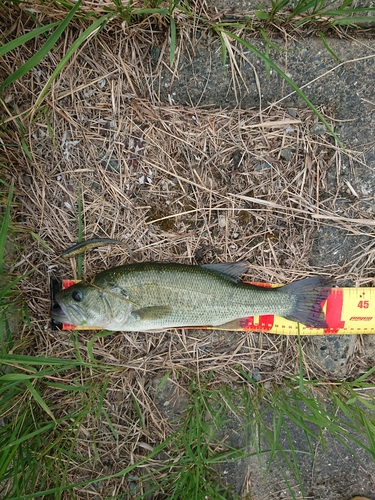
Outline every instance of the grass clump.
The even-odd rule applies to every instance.
[[[335,461],[337,454],[348,454],[352,457],[362,456],[375,463],[374,427],[375,423],[375,395],[371,369],[361,377],[351,382],[332,383],[322,380],[305,380],[301,390],[299,378],[284,378],[282,385],[274,385],[270,391],[261,383],[256,383],[241,369],[238,374],[252,386],[245,385],[242,391],[224,389],[223,393],[229,407],[242,418],[242,426],[248,430],[249,442],[248,455],[251,450],[257,457],[260,474],[264,474],[267,491],[272,491],[272,484],[276,490],[282,477],[292,499],[305,498],[312,487],[307,478],[313,473],[314,463],[318,462],[324,454],[329,454],[329,460]],[[253,473],[258,468],[252,460]]]
[[[352,456],[365,452],[375,462],[375,449],[373,435],[375,420],[373,383],[366,382],[371,372],[354,381],[341,384],[331,384],[318,380],[306,380],[302,391],[298,380],[284,379],[282,385],[275,385],[270,391],[261,383],[256,383],[240,369],[237,375],[245,381],[241,388],[238,384],[215,386],[215,377],[213,373],[192,379],[187,395],[182,393],[179,385],[171,379],[172,392],[168,387],[159,400],[159,405],[171,411],[170,404],[174,408],[169,418],[176,429],[166,441],[157,446],[161,453],[155,457],[152,472],[131,478],[139,483],[136,498],[145,498],[151,494],[165,495],[169,498],[223,499],[237,498],[236,493],[226,484],[225,475],[230,474],[244,476],[247,468],[242,464],[247,463],[250,473],[250,484],[260,476],[266,484],[263,494],[272,490],[283,477],[291,499],[305,498],[306,478],[313,473],[312,465],[323,454],[330,451],[334,441],[336,449],[333,453],[348,453]],[[239,499],[252,490],[245,480]],[[234,444],[239,441],[243,444],[240,448]],[[161,386],[169,380],[164,377]]]
[[[301,0],[296,4],[290,0],[273,1],[270,10],[265,6],[245,16],[236,15],[221,22],[212,22],[211,15],[198,2],[192,5],[183,1],[128,2],[125,6],[120,0],[113,0],[113,6],[99,3],[93,11],[82,6],[80,0],[73,5],[59,0],[54,0],[53,5],[59,18],[68,9],[68,13],[64,19],[43,25],[38,20],[35,14],[44,12],[43,4],[36,4],[31,11],[24,7],[24,12],[29,15],[32,21],[36,21],[37,27],[24,34],[2,45],[0,49],[0,57],[21,47],[31,40],[43,36],[47,39],[42,46],[16,70],[5,77],[0,86],[0,93],[38,66],[45,57],[58,45],[60,38],[69,25],[78,20],[89,26],[84,29],[65,52],[37,97],[32,107],[25,112],[33,114],[40,114],[40,107],[49,89],[72,58],[76,56],[83,44],[98,34],[113,21],[123,21],[127,27],[139,26],[143,27],[144,22],[167,31],[170,58],[169,63],[174,64],[177,47],[177,28],[180,24],[183,31],[183,23],[206,29],[218,35],[221,42],[224,61],[228,50],[228,39],[235,41],[264,60],[267,69],[272,68],[285,80],[322,122],[338,143],[342,146],[341,142],[317,108],[287,74],[270,58],[268,48],[274,45],[267,36],[265,31],[269,24],[284,29],[289,23],[298,28],[308,23],[318,24],[315,33],[320,36],[326,49],[337,58],[327,42],[321,24],[333,28],[340,26],[356,26],[362,22],[372,22],[374,7],[349,8],[348,0],[337,6],[335,2]],[[258,50],[246,37],[251,33],[259,34],[266,40],[266,49],[265,53]],[[10,15],[11,10],[3,7],[4,15]],[[334,4],[336,9],[328,8]]]
[[[48,358],[36,358],[20,355],[11,355],[3,354],[0,381],[0,411],[2,415],[2,424],[0,428],[0,446],[1,454],[0,469],[2,498],[27,498],[28,492],[34,492],[30,497],[44,490],[50,490],[57,498],[61,498],[59,494],[60,488],[69,484],[69,475],[73,467],[83,463],[86,459],[77,453],[76,446],[82,420],[93,410],[95,395],[94,388],[75,383],[65,385],[50,381],[63,370],[76,368],[72,362]],[[62,409],[66,397],[75,397],[76,409],[65,415],[56,406],[45,400],[45,393],[49,386],[61,394]]]
[[[154,493],[163,494],[174,499],[188,499],[193,498],[203,500],[208,497],[214,499],[238,498],[236,494],[221,481],[218,466],[229,461],[235,461],[247,455],[246,449],[236,449],[224,442],[224,428],[229,422],[226,404],[222,398],[222,389],[209,389],[210,380],[213,376],[212,372],[207,378],[203,377],[192,381],[189,390],[189,397],[182,400],[187,404],[173,424],[177,429],[165,443],[163,453],[159,457],[160,461],[159,465],[152,474],[143,476],[144,494],[142,498]],[[148,486],[148,480],[153,477],[154,485]]]

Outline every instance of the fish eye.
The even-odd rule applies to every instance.
[[[74,292],[73,290],[72,296],[73,300],[78,302],[82,301],[83,297],[82,292],[79,290],[75,290]]]

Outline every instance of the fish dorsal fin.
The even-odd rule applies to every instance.
[[[237,280],[248,268],[250,264],[246,261],[240,261],[238,262],[226,263],[204,264],[200,266],[202,267],[229,277],[233,280],[237,281]]]

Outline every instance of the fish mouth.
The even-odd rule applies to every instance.
[[[57,302],[55,302],[52,304],[51,311],[51,317],[56,320],[63,320],[66,315],[62,308],[61,307]]]
[[[80,310],[76,305],[73,304],[69,306],[74,310],[74,312],[83,320],[76,322],[77,316],[75,318],[73,322],[68,312],[64,310],[58,302],[54,302],[51,308],[51,315],[52,319],[57,320],[55,321],[67,323],[72,321],[72,322],[72,324],[82,324],[86,321],[86,317]]]

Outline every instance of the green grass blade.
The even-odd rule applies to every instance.
[[[4,262],[4,257],[6,242],[9,226],[10,218],[10,214],[13,196],[14,188],[13,181],[9,188],[9,190],[7,202],[4,215],[2,219],[2,223],[0,233],[0,274],[1,276],[4,272],[3,266]]]
[[[50,416],[52,420],[55,420],[53,414],[39,393],[35,388],[32,383],[28,380],[25,380],[24,383],[30,393],[41,408]]]
[[[315,0],[311,0],[309,1],[302,1],[298,2],[297,6],[294,8],[292,13],[289,17],[289,19],[291,19],[303,13],[308,12],[311,8],[315,13],[317,5],[317,1]]]
[[[156,393],[157,395],[161,391],[163,387],[169,378],[171,373],[170,371],[167,371],[165,375],[164,375],[160,381],[157,386]]]
[[[3,354],[1,358],[1,362],[9,366],[18,365],[27,366],[29,369],[29,365],[34,366],[44,365],[49,366],[55,366],[57,365],[67,369],[80,366],[76,360],[71,360],[60,358],[37,356],[24,355],[16,354]],[[83,366],[90,366],[90,363],[85,364],[84,362]]]
[[[367,419],[368,418],[363,418],[363,424],[366,431],[366,436],[368,440],[369,444],[369,448],[373,451],[373,457],[375,454],[375,428],[374,423]]]
[[[259,10],[255,10],[255,14],[254,12],[255,17],[261,20],[265,20],[267,21],[271,20],[271,15],[265,10],[261,9]]]
[[[18,373],[8,373],[4,375],[3,374],[0,378],[0,383],[7,382],[25,382],[30,379],[32,380],[35,379],[36,375],[34,373],[30,374]]]
[[[30,231],[31,236],[37,240],[44,248],[52,252],[52,249],[39,235],[32,231]]]
[[[82,0],[78,0],[78,1],[70,11],[67,17],[63,20],[41,48],[25,63],[18,68],[15,72],[8,76],[5,80],[0,86],[0,92],[7,86],[16,81],[28,72],[38,64],[50,51],[55,45],[57,41],[72,19],[79,8]]]
[[[3,451],[14,446],[17,446],[37,436],[40,436],[54,428],[56,424],[52,421],[47,424],[43,425],[35,430],[21,436],[14,440],[10,441],[7,445],[3,447]]]
[[[14,447],[7,450],[5,450],[1,449],[2,452],[0,462],[0,476],[3,480],[6,476],[7,470],[9,470],[9,467],[14,458],[14,457],[17,452],[17,447]]]
[[[146,463],[167,447],[173,438],[173,436],[154,448],[151,453],[142,459],[113,474],[92,478],[74,483],[64,485],[59,488],[60,492],[72,490],[74,488],[79,488],[94,483],[101,482],[124,476]],[[22,496],[22,500],[25,500],[43,497],[54,494],[56,492],[56,488],[50,488],[48,489],[26,494]],[[20,496],[14,496],[7,499],[8,500],[20,500]],[[49,423],[49,427],[53,426]]]
[[[317,32],[317,33],[321,39],[323,44],[326,49],[335,59],[341,63],[344,61],[330,48],[330,47],[327,42],[324,34],[320,31]]]
[[[74,385],[70,385],[56,382],[45,382],[46,386],[69,392],[82,392],[82,391],[91,389],[91,386],[78,384],[77,383],[73,381]]]
[[[271,47],[275,50],[278,51],[282,51],[283,49],[278,46],[270,40],[266,33],[266,32],[263,28],[259,28],[259,30],[265,42],[265,45]]]
[[[220,40],[221,47],[222,63],[224,69],[226,64],[227,58],[227,50],[225,42],[221,33],[220,30],[216,33],[218,33]]]
[[[273,423],[272,427],[273,431],[273,438],[268,441],[270,448],[270,454],[268,464],[267,472],[268,472],[272,462],[279,448],[279,440],[281,429],[284,424],[283,414],[275,411],[273,413]]]
[[[263,61],[268,64],[273,69],[285,80],[307,105],[314,113],[325,126],[335,139],[340,146],[344,149],[344,146],[327,121],[314,105],[303,92],[294,82],[291,78],[286,75],[273,61],[268,58],[254,46],[245,40],[231,32],[226,30],[222,31],[227,34],[227,36],[232,38],[246,47]]]
[[[265,71],[268,77],[269,79],[271,75],[270,67],[268,63],[269,62],[265,62]],[[269,46],[266,42],[265,48],[265,52],[266,60],[269,60]]]
[[[33,272],[33,270],[31,270],[29,271],[23,275],[11,281],[11,282],[4,286],[0,288],[0,301],[1,301],[6,297],[7,293],[11,291],[11,290],[15,285],[21,281],[27,276]]]
[[[59,25],[61,21],[58,21],[39,28],[33,30],[11,41],[0,47],[0,57],[20,46],[24,44],[28,41],[34,38]]]
[[[365,23],[373,22],[375,25],[375,17],[371,17],[370,16],[366,17],[352,17],[339,19],[335,20],[330,23],[333,26],[343,25],[354,26],[358,24]]]
[[[22,123],[19,117],[17,117],[16,120],[15,120],[18,126],[20,132],[21,140],[21,146],[25,153],[32,162],[33,158],[29,148],[27,142],[25,138],[25,131]]]
[[[96,339],[108,336],[113,334],[115,332],[107,330],[105,330],[97,333],[93,335],[91,339],[88,341],[87,346],[87,350],[89,358],[91,362],[92,363],[97,364],[98,361],[95,358],[93,352],[93,346]]]
[[[364,397],[357,396],[356,401],[357,401],[368,408],[371,412],[375,412],[375,404],[370,403],[367,399],[363,398]],[[349,401],[347,401],[347,404],[349,404]]]
[[[289,2],[289,0],[287,0],[275,1],[271,0],[272,8],[270,11],[266,12],[266,8],[264,7],[260,7],[262,11],[267,13],[268,17],[266,18],[262,16],[265,19],[267,19],[267,22],[271,22],[275,21],[277,22],[276,16]]]
[[[322,15],[327,16],[341,16],[344,14],[353,14],[375,12],[375,7],[370,7],[368,8],[356,8],[344,9],[330,10],[322,12]],[[368,18],[367,16],[367,21],[375,20],[369,16]],[[350,19],[349,16],[348,19]]]
[[[175,56],[176,44],[176,25],[174,20],[173,17],[170,17],[170,64],[172,65],[174,61]]]
[[[375,366],[374,366],[365,373],[359,377],[354,381],[354,384],[356,384],[360,383],[364,381],[371,375],[375,372]]]
[[[38,379],[42,379],[45,377],[51,376],[65,370],[65,367],[61,367],[50,369],[51,368],[46,368],[42,370],[37,371],[33,366],[30,365],[25,367],[25,371],[32,372],[30,373],[20,372],[14,371],[0,376],[0,382],[24,382],[30,380]]]
[[[346,7],[351,4],[352,4],[352,0],[346,0],[340,5],[339,10],[343,10],[345,9],[346,11]]]
[[[169,13],[169,9],[167,8],[145,8],[141,9],[137,9],[131,12],[133,16],[138,16],[151,14],[168,15]]]

